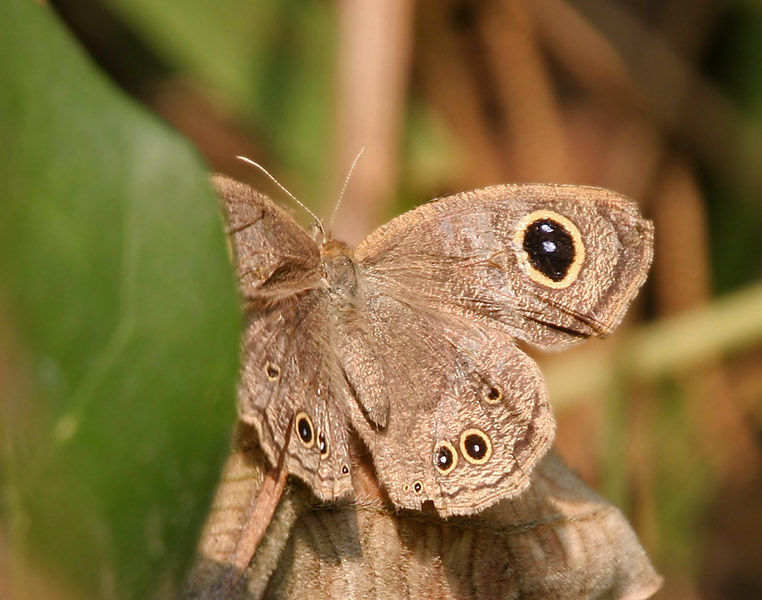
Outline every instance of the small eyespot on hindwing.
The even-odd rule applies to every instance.
[[[294,426],[299,439],[306,448],[310,448],[314,445],[315,441],[314,427],[310,418],[305,412],[300,412],[296,415]]]
[[[279,367],[273,363],[269,361],[265,365],[264,369],[267,377],[271,381],[276,381],[279,379],[281,372]]]
[[[485,384],[482,391],[482,398],[489,404],[496,404],[500,403],[503,399],[503,391],[502,387],[496,384]]]
[[[444,475],[452,471],[458,463],[458,455],[452,444],[446,441],[441,441],[437,446],[434,455],[434,463],[439,472]]]
[[[460,438],[460,446],[461,452],[466,460],[471,463],[478,465],[486,463],[491,456],[492,450],[492,445],[488,436],[482,430],[471,428],[462,432]]]
[[[322,458],[328,457],[329,452],[328,445],[324,435],[321,431],[318,435],[318,449]]]

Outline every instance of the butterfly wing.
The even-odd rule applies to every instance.
[[[343,411],[350,397],[348,387],[330,350],[326,329],[327,298],[322,290],[307,292],[294,299],[287,300],[268,310],[252,312],[244,335],[243,350],[244,363],[239,385],[238,402],[239,419],[255,427],[262,447],[272,464],[276,464],[281,450],[287,446],[286,466],[288,472],[304,480],[321,500],[330,501],[345,494],[351,487],[347,424],[348,418]]]
[[[533,467],[550,446],[555,429],[543,380],[535,363],[514,345],[514,337],[547,348],[560,348],[592,335],[604,335],[616,326],[643,281],[651,258],[652,229],[628,199],[600,189],[542,185],[491,187],[435,201],[395,219],[369,236],[355,252],[376,356],[382,357],[391,399],[387,428],[373,428],[359,412],[352,415],[352,422],[370,448],[379,477],[397,506],[415,508],[430,500],[441,515],[468,514],[524,490]],[[371,392],[356,384],[359,398]]]
[[[238,392],[238,412],[241,420],[254,426],[261,445],[271,464],[277,464],[282,451],[286,450],[285,469],[307,483],[320,499],[328,501],[343,495],[351,489],[346,423],[348,419],[342,407],[347,405],[349,390],[331,348],[333,342],[329,325],[330,301],[321,280],[319,247],[290,216],[263,195],[242,184],[223,177],[214,177],[213,182],[223,202],[235,261],[240,290],[247,306],[246,323],[242,346],[242,369]]]
[[[320,279],[320,251],[318,246],[289,214],[272,202],[269,198],[246,185],[225,177],[217,175],[212,177],[212,182],[221,200],[231,244],[241,294],[247,303],[263,306],[317,286]]]
[[[651,260],[653,233],[651,224],[640,216],[635,203],[622,196],[600,188],[533,184],[497,186],[468,192],[431,202],[390,221],[368,237],[358,248],[355,255],[363,266],[370,286],[426,307],[495,322],[515,337],[545,348],[562,348],[590,335],[605,336],[615,328],[644,280]]]
[[[467,514],[479,511],[502,498],[516,495],[529,484],[531,472],[552,442],[555,427],[543,379],[536,364],[516,346],[508,334],[499,328],[467,318],[440,312],[415,309],[392,297],[380,295],[369,298],[370,328],[377,355],[382,356],[391,411],[385,428],[376,428],[360,411],[354,411],[351,421],[370,450],[378,477],[396,506],[418,510],[429,500],[440,515]],[[361,385],[356,392],[361,396],[366,390]]]

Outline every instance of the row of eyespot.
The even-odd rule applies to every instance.
[[[464,431],[460,437],[460,444],[461,451],[467,460],[473,464],[485,464],[491,456],[492,446],[489,437],[480,430],[471,428]],[[458,461],[458,454],[453,445],[447,441],[442,441],[438,445],[434,461],[437,468],[442,474],[446,474],[454,469]],[[423,483],[417,479],[412,485],[413,492],[420,495],[423,490]],[[410,484],[404,484],[404,491],[408,492],[411,488]]]
[[[295,417],[294,421],[295,429],[303,445],[308,449],[313,447],[315,443],[314,427],[310,418],[305,412],[299,412]],[[268,361],[265,365],[264,369],[266,375],[270,381],[275,381],[279,379],[281,372],[280,368],[276,365]],[[318,449],[322,458],[326,458],[329,453],[327,441],[323,433],[319,432],[317,436]],[[348,465],[342,465],[342,473],[346,475],[349,471]]]
[[[305,448],[310,449],[315,445],[316,438],[314,432],[314,427],[310,418],[305,412],[300,412],[295,416],[294,423],[295,431]],[[321,458],[326,458],[329,453],[328,445],[325,437],[323,433],[319,432],[317,436],[317,443]],[[341,472],[345,475],[349,473],[349,467],[345,462],[341,468]]]
[[[471,428],[463,431],[460,436],[459,444],[461,453],[466,460],[472,464],[479,465],[486,463],[490,459],[492,452],[492,445],[488,435],[479,429]],[[459,454],[453,444],[446,440],[440,442],[435,453],[434,463],[437,469],[443,474],[449,473],[457,466]],[[308,449],[313,447],[315,443],[314,427],[307,413],[301,412],[295,416],[295,429],[303,445]],[[322,458],[327,457],[329,452],[326,440],[322,432],[317,435],[318,448]],[[347,465],[342,465],[342,473],[347,474],[349,470]]]
[[[460,454],[470,463],[476,465],[483,465],[490,459],[492,452],[492,444],[486,433],[478,429],[472,428],[463,431],[460,436],[459,441]],[[434,464],[441,474],[448,474],[457,466],[459,454],[453,444],[448,441],[444,440],[438,443],[434,456]]]
[[[459,446],[462,454],[468,462],[477,465],[486,463],[492,455],[492,445],[488,436],[482,430],[471,428],[461,433]],[[443,475],[452,471],[457,465],[459,455],[454,446],[449,441],[441,441],[435,453],[434,464]],[[315,443],[314,427],[310,418],[305,412],[299,412],[296,416],[294,422],[296,431],[302,444],[308,449],[313,447]],[[484,400],[490,403],[499,403],[503,397],[503,391],[499,386],[493,385],[484,389],[483,396]],[[322,458],[328,457],[329,452],[328,446],[324,435],[321,431],[317,436],[318,449]],[[276,380],[280,375],[280,369],[268,361],[265,367],[266,374],[270,380]],[[342,474],[348,474],[348,465],[342,465]]]

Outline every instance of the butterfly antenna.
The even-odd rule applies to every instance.
[[[329,231],[333,228],[334,221],[340,205],[342,201],[348,185],[350,179],[355,167],[360,157],[363,153],[365,149],[364,145],[357,154],[354,159],[351,165],[348,173],[344,181],[342,189],[337,202],[335,206],[329,222]]]
[[[275,178],[265,167],[254,161],[244,156],[238,155],[236,158],[253,166],[258,169],[295,202],[312,216],[318,227],[323,237],[323,243],[326,239],[326,231],[320,218],[302,202],[298,199]]]

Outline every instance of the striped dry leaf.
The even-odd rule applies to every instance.
[[[659,588],[661,581],[621,512],[585,486],[554,452],[550,453],[535,471],[532,487],[519,498],[502,502],[476,516],[445,519],[426,513],[391,510],[368,468],[354,468],[356,501],[340,505],[319,505],[298,482],[289,487],[235,597],[248,600],[256,598],[352,598],[375,599],[400,598],[430,599],[559,598],[648,598]],[[240,427],[200,543],[198,557],[186,591],[186,599],[220,599],[230,597],[225,589],[231,575],[230,561],[262,478],[264,463],[250,429]],[[357,454],[358,466],[368,465],[367,458]]]

